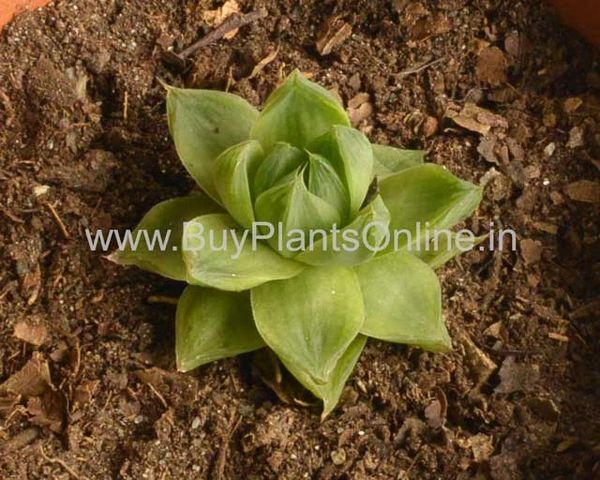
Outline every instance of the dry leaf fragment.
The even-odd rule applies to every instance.
[[[36,425],[46,427],[55,432],[59,433],[63,430],[66,408],[65,400],[60,392],[48,389],[40,396],[30,397],[27,403],[27,411],[32,416],[30,422]]]
[[[506,82],[507,78],[506,74],[507,62],[504,53],[497,47],[486,47],[479,54],[476,69],[476,75],[479,80],[494,86]]]
[[[326,21],[321,30],[321,34],[316,43],[316,48],[320,55],[325,56],[331,53],[334,47],[342,43],[352,35],[352,29],[351,25],[345,22],[338,17],[332,17]]]
[[[38,346],[42,345],[47,340],[48,336],[47,328],[43,324],[24,320],[25,321],[20,321],[15,325],[13,335],[17,338],[33,345]]]
[[[508,128],[508,124],[505,118],[486,109],[480,107],[472,103],[466,103],[462,109],[457,115],[452,112],[447,113],[448,118],[452,119],[456,124],[468,130],[485,135],[490,131],[492,127],[496,127],[505,129]]]
[[[495,164],[500,166],[500,163],[495,151],[497,143],[497,138],[493,135],[486,135],[481,138],[479,143],[477,147],[477,151],[487,162]]]
[[[39,436],[40,431],[37,427],[33,427],[24,430],[16,434],[8,440],[4,442],[0,450],[4,452],[11,452],[16,451],[22,448],[31,443]]]
[[[212,26],[215,27],[221,24],[230,16],[240,11],[239,4],[234,0],[227,0],[222,6],[214,10],[208,10],[202,13],[202,17],[203,21]],[[235,29],[222,36],[228,40],[234,37],[237,33],[239,29]]]
[[[348,103],[348,114],[352,125],[358,125],[362,121],[367,118],[372,114],[373,110],[372,104],[369,101],[370,97],[368,93],[362,92],[353,97]]]
[[[535,240],[529,239],[525,239],[520,242],[521,254],[523,258],[527,264],[539,263],[543,249],[541,242]]]
[[[442,12],[436,12],[434,15],[417,19],[410,28],[409,35],[412,40],[425,40],[425,39],[438,36],[448,32],[451,28],[451,24],[448,18]]]
[[[477,462],[482,462],[488,460],[492,455],[494,450],[492,437],[482,433],[473,436],[469,439],[469,443],[472,451],[474,460]]]
[[[35,396],[43,394],[47,390],[52,387],[50,376],[48,363],[42,359],[40,355],[34,355],[20,370],[9,377],[0,387],[0,392],[7,392],[25,396]]]
[[[445,422],[447,410],[447,401],[446,397],[444,393],[440,388],[436,388],[436,397],[425,409],[424,413],[428,423],[431,427],[436,428],[442,427]]]
[[[548,421],[553,422],[557,421],[559,417],[560,412],[556,404],[553,400],[549,398],[538,397],[534,397],[527,400],[526,403],[527,406],[530,410],[541,418]]]
[[[73,403],[82,406],[90,402],[94,396],[100,384],[100,380],[85,380],[76,388],[73,397]]]
[[[501,393],[506,394],[518,391],[530,391],[539,378],[539,366],[535,364],[516,363],[514,356],[508,356],[504,361],[499,371],[500,383],[495,389],[495,393]]]
[[[496,364],[482,351],[478,348],[472,340],[465,334],[460,340],[465,353],[465,359],[475,379],[478,387],[483,384],[497,368]]]
[[[564,190],[568,197],[572,200],[590,203],[600,203],[600,183],[595,181],[587,180],[580,180],[567,185]]]
[[[558,230],[558,226],[555,224],[548,222],[538,221],[534,221],[533,223],[532,221],[532,226],[536,229],[540,231],[554,235],[557,234]]]

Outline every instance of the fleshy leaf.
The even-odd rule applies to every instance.
[[[361,330],[362,334],[382,340],[413,345],[432,351],[444,351],[450,349],[451,343],[442,317],[441,298],[441,288],[437,277],[431,268],[414,256],[406,252],[400,251],[373,259],[354,268],[360,282],[365,308],[365,321]]]
[[[375,174],[380,180],[404,169],[423,164],[425,155],[425,151],[421,150],[414,150],[402,149],[386,145],[376,144],[372,144],[374,160],[374,168]]]
[[[214,175],[215,185],[223,205],[237,222],[247,228],[251,228],[254,219],[253,198],[250,180],[254,175],[263,156],[263,151],[258,141],[250,140],[236,145],[227,149],[216,159]]]
[[[261,348],[265,345],[256,328],[253,321],[248,292],[226,292],[218,290],[188,285],[182,294],[177,305],[176,320],[176,363],[179,371],[188,371],[206,363],[248,352]]]
[[[296,70],[269,96],[251,132],[251,138],[259,140],[265,150],[269,150],[276,142],[285,142],[300,148],[304,148],[314,139],[328,131],[334,125],[350,125],[347,114],[336,98],[325,89],[319,85],[306,79],[301,73]]]
[[[445,232],[438,235],[437,242],[433,239],[429,242],[429,248],[425,248],[425,245],[420,245],[418,249],[416,247],[409,252],[413,254],[429,265],[432,269],[436,269],[442,266],[453,258],[473,249],[477,245],[487,238],[487,235],[470,238],[458,238],[455,232]]]
[[[109,256],[110,260],[123,265],[134,265],[145,270],[176,280],[184,281],[186,277],[186,270],[180,247],[184,223],[198,216],[222,211],[222,208],[205,195],[198,194],[175,198],[160,203],[151,208],[144,216],[132,234],[132,241],[137,241],[137,247],[130,244],[125,245],[125,249],[121,251],[116,251]],[[164,249],[159,242],[159,238],[163,239]],[[150,246],[154,239],[154,247]]]
[[[297,170],[306,159],[306,153],[301,150],[286,143],[278,142],[260,164],[256,172],[254,179],[254,191],[256,196],[283,181],[288,175]]]
[[[248,139],[253,125],[258,117],[258,111],[242,98],[235,95],[219,91],[192,89],[184,89],[167,87],[167,112],[170,132],[180,159],[190,174],[203,189],[207,193],[215,200],[219,200],[213,179],[213,165],[216,158],[227,148]]]
[[[331,162],[347,189],[350,203],[350,213],[353,217],[359,210],[364,200],[373,177],[373,154],[371,145],[366,136],[356,129],[343,126],[336,126],[315,141],[309,150],[320,154]]]
[[[274,351],[289,370],[298,374],[298,381],[309,377],[312,382],[323,385],[329,381],[339,360],[355,338],[363,323],[364,313],[359,284],[353,271],[347,268],[307,268],[303,273],[291,279],[271,282],[252,289],[251,294],[252,308],[257,329],[269,347]]]
[[[377,196],[370,204],[363,208],[352,222],[347,226],[324,239],[320,239],[310,248],[296,256],[295,260],[317,266],[351,266],[359,264],[373,257],[384,239],[390,220],[389,213],[380,196]]]
[[[241,229],[228,214],[213,214],[195,218],[185,226],[183,236],[183,256],[187,269],[187,282],[191,284],[211,287],[231,291],[242,291],[273,280],[289,278],[301,272],[304,268],[302,264],[282,257],[265,245],[259,242],[252,243],[252,230]]]
[[[340,224],[340,215],[330,204],[308,191],[304,183],[301,169],[290,182],[275,186],[259,196],[255,205],[256,218],[262,222],[267,222],[276,228],[280,222],[282,229],[281,236],[277,234],[268,240],[271,246],[284,256],[293,256],[299,252],[301,245],[294,249],[288,248],[288,240],[296,230],[305,241],[310,230],[324,229],[329,230],[333,224]]]
[[[328,161],[322,156],[317,154],[309,153],[308,180],[308,190],[324,200],[335,208],[339,213],[342,220],[348,215],[348,206],[347,193],[345,188],[337,173]]]
[[[392,250],[396,243],[399,249],[408,244],[420,243],[426,229],[439,230],[450,228],[471,214],[478,205],[481,199],[481,188],[456,177],[438,165],[432,164],[425,164],[406,169],[384,179],[379,182],[379,191],[390,213],[391,218],[390,228],[395,238],[391,240],[388,252]]]
[[[323,410],[321,418],[324,419],[336,406],[342,393],[344,385],[350,376],[363,350],[366,343],[367,337],[359,334],[351,343],[337,363],[328,382],[324,384],[320,384],[316,382],[309,376],[299,369],[295,369],[292,365],[286,366],[290,372],[301,384],[318,398],[323,401]]]

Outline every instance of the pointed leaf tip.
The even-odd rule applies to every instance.
[[[346,112],[336,99],[323,87],[305,78],[301,73],[296,70],[289,75],[282,85],[273,91],[266,100],[264,107],[252,129],[251,137],[260,141],[264,148],[268,150],[277,142],[285,142],[300,148],[304,148],[314,139],[325,133],[334,125],[351,125]]]

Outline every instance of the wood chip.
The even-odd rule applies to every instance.
[[[549,332],[548,335],[549,338],[560,342],[567,343],[570,341],[569,337],[565,335],[553,332]]]
[[[540,231],[554,235],[558,233],[558,226],[555,224],[548,222],[538,221],[534,221],[532,224],[534,228]]]
[[[278,54],[279,50],[279,46],[271,52],[255,65],[251,73],[247,78],[250,79],[254,78],[269,64],[274,61]]]
[[[213,27],[215,27],[223,23],[230,16],[240,11],[239,4],[234,0],[227,0],[219,9],[203,11],[202,17],[203,21]],[[223,39],[232,39],[240,29],[235,29],[223,35]]]
[[[350,37],[352,33],[352,29],[351,25],[342,20],[338,17],[332,17],[326,21],[321,30],[321,33],[316,43],[316,48],[320,55],[325,56],[330,54],[336,46],[341,44]]]
[[[469,443],[472,451],[474,460],[477,462],[482,462],[488,460],[493,453],[494,449],[493,444],[493,439],[491,436],[481,433],[473,436],[469,439]]]
[[[564,189],[566,195],[572,200],[589,203],[600,203],[600,182],[588,180],[581,180],[568,184]]]
[[[564,101],[563,105],[563,109],[567,114],[571,114],[575,112],[583,103],[582,99],[578,97],[569,97]]]
[[[487,381],[490,376],[497,368],[496,364],[481,350],[474,343],[465,333],[459,340],[465,352],[465,360],[475,379],[478,387]]]
[[[48,338],[48,332],[46,326],[34,321],[19,321],[14,328],[13,334],[16,338],[36,346],[42,345]]]

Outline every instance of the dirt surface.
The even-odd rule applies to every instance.
[[[0,375],[0,478],[5,479],[70,478],[185,479],[587,479],[600,478],[600,269],[598,227],[600,136],[600,78],[597,52],[558,24],[539,2],[523,1],[266,1],[240,2],[242,12],[265,6],[269,16],[195,53],[184,70],[164,64],[163,50],[185,48],[213,28],[219,4],[207,1],[69,0],[18,17],[0,36]],[[281,77],[297,67],[340,94],[356,123],[373,141],[429,149],[429,159],[468,179],[486,184],[485,201],[468,225],[478,233],[487,232],[490,222],[519,232],[519,252],[474,251],[441,270],[446,316],[456,349],[450,354],[434,355],[406,347],[370,341],[333,414],[321,424],[318,409],[283,404],[253,372],[248,355],[203,367],[190,374],[174,373],[174,306],[156,301],[156,296],[177,297],[183,286],[135,269],[115,266],[87,247],[84,228],[131,228],[154,203],[188,191],[193,185],[177,158],[167,133],[163,91],[156,77],[179,86],[229,89],[259,106]]]

